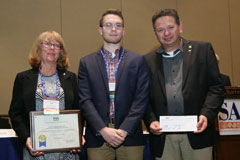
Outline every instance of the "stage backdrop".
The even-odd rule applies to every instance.
[[[191,0],[117,0],[0,0],[0,17],[1,21],[0,26],[0,53],[1,57],[0,70],[1,79],[0,88],[0,114],[7,114],[9,108],[14,80],[17,73],[30,68],[27,59],[29,51],[35,38],[42,32],[48,30],[55,30],[61,33],[66,43],[69,52],[69,56],[71,64],[70,70],[77,73],[77,70],[80,58],[98,49],[102,45],[102,40],[97,30],[100,17],[103,12],[109,8],[117,8],[122,10],[125,20],[125,24],[126,32],[123,44],[126,48],[144,54],[159,46],[152,28],[151,18],[154,13],[165,8],[173,8],[178,11],[183,22],[183,36],[188,39],[211,41],[216,52],[220,57],[220,68],[222,72],[229,75],[233,85],[240,85],[240,71],[239,67],[240,61],[239,47],[240,37],[240,23],[239,19],[240,11],[240,0]]]

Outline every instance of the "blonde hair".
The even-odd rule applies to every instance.
[[[45,41],[52,41],[52,40],[56,41],[60,44],[61,48],[60,55],[57,61],[57,68],[66,69],[68,68],[70,64],[69,63],[69,59],[67,56],[67,51],[65,47],[65,45],[63,39],[60,34],[55,31],[47,31],[40,34],[35,41],[29,54],[29,58],[28,59],[29,63],[33,68],[38,67],[39,67],[41,63],[41,59],[39,55],[39,54],[41,51],[41,44]]]

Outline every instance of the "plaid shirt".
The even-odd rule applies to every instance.
[[[108,74],[108,83],[116,83],[115,71],[118,64],[119,58],[119,51],[121,50],[117,49],[115,52],[115,55],[111,55],[113,54],[107,50],[104,49],[104,54],[106,58],[107,62]],[[115,109],[114,102],[114,98],[110,98],[110,118],[113,119],[114,117]],[[114,94],[115,96],[115,93]]]

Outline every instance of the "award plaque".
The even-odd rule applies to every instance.
[[[60,114],[43,114],[43,111],[34,111],[30,112],[30,131],[32,144],[34,152],[52,152],[65,151],[69,151],[73,149],[80,149],[81,147],[82,126],[80,112],[79,110],[63,110],[65,111],[60,111]]]

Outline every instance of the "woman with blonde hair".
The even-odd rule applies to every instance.
[[[75,160],[79,159],[78,154],[68,152],[54,153],[33,152],[32,143],[30,137],[30,126],[29,111],[42,111],[45,107],[45,100],[50,100],[57,101],[56,106],[59,110],[79,109],[77,82],[76,74],[66,70],[69,66],[69,60],[67,56],[67,53],[64,42],[60,34],[54,31],[47,31],[40,34],[33,45],[29,55],[29,62],[32,68],[17,74],[14,84],[13,93],[9,113],[13,128],[22,142],[26,144],[23,149],[23,160],[41,160],[45,159],[64,160]]]

